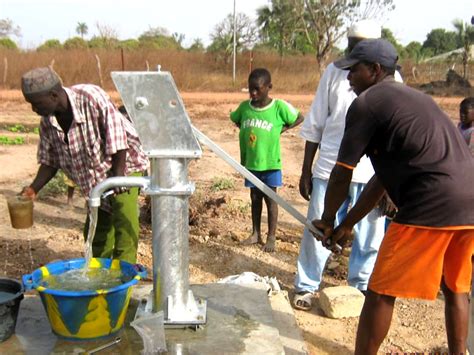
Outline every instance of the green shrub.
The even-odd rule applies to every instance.
[[[28,131],[26,127],[20,124],[16,124],[12,126],[7,126],[6,129],[7,130],[11,132],[17,133],[18,132],[26,132]]]
[[[21,124],[14,124],[16,125],[4,126],[7,131],[15,133],[30,133],[39,134],[39,127],[29,128]]]
[[[56,39],[51,39],[46,41],[36,49],[38,50],[36,51],[44,51],[54,49],[62,49],[63,47],[60,41]]]
[[[74,37],[65,41],[63,46],[64,48],[69,50],[72,49],[84,49],[88,48],[88,44],[87,41],[86,41],[80,37]]]
[[[58,171],[58,173],[41,189],[40,194],[41,195],[52,195],[54,196],[64,194],[66,193],[68,188],[64,181],[64,174],[62,171]]]
[[[125,50],[134,50],[139,48],[140,44],[140,43],[138,40],[134,39],[126,39],[128,40],[123,40],[119,42],[119,47]]]
[[[247,215],[250,211],[251,210],[251,206],[250,202],[245,202],[239,199],[233,199],[227,204],[227,208],[228,212],[234,215]]]
[[[234,181],[233,179],[217,177],[218,178],[213,178],[211,188],[211,190],[215,192],[217,191],[233,189],[234,187]]]
[[[172,37],[161,35],[154,36],[140,36],[139,39],[140,47],[144,48],[153,49],[182,49],[181,45]]]
[[[18,49],[18,48],[15,42],[9,38],[0,38],[0,48],[11,49]]]
[[[118,40],[114,38],[100,37],[93,37],[88,43],[89,48],[98,49],[98,48],[111,49],[116,48],[120,45]]]
[[[12,138],[5,136],[0,136],[0,145],[20,145],[25,144],[25,139],[22,137],[16,137]]]

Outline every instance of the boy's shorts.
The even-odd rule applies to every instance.
[[[468,293],[471,287],[472,259],[474,248],[474,226],[448,227],[453,229],[426,228],[409,226],[392,222],[385,235],[379,251],[374,269],[369,282],[368,288],[377,293],[396,297],[415,298],[434,300],[440,288],[442,278],[449,289],[456,293]]]
[[[249,171],[269,187],[281,187],[282,185],[282,174],[281,170],[275,170],[257,171],[249,170]],[[253,188],[257,188],[256,187],[253,183],[246,179],[245,180],[245,187]]]

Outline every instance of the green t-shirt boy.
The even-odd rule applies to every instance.
[[[299,115],[299,111],[290,104],[281,99],[272,99],[267,106],[260,108],[255,107],[251,105],[251,100],[247,100],[241,103],[237,109],[230,114],[230,119],[240,127],[239,141],[240,147],[241,164],[250,170],[256,171],[277,170],[282,169],[280,147],[280,137],[283,127],[292,125],[297,119]]]

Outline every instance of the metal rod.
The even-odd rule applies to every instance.
[[[271,189],[255,176],[247,169],[239,163],[226,152],[200,131],[196,127],[192,126],[194,133],[201,143],[202,143],[208,147],[216,154],[255,185],[259,189],[265,194],[273,200],[307,228],[314,234],[322,238],[325,238],[324,234],[318,229],[305,217],[290,204]],[[335,247],[342,251],[342,249],[337,243]]]

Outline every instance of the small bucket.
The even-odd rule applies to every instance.
[[[24,290],[22,284],[16,280],[5,278],[0,278],[0,342],[7,340],[14,332],[17,320],[20,303],[24,296],[23,295]]]
[[[12,227],[18,229],[30,228],[33,224],[33,200],[27,197],[21,196],[14,196],[7,199],[8,208]]]
[[[123,261],[101,258],[91,258],[90,268],[97,268],[121,270],[122,275],[126,276],[129,281],[115,287],[90,291],[73,291],[50,289],[42,286],[42,280],[49,275],[58,275],[73,269],[82,269],[85,263],[84,258],[49,263],[30,274],[23,276],[23,283],[26,290],[36,289],[39,293],[53,331],[57,335],[67,339],[76,340],[95,339],[112,335],[119,331],[123,326],[132,292],[132,287],[142,278],[146,276],[146,271],[143,266],[131,264]]]

